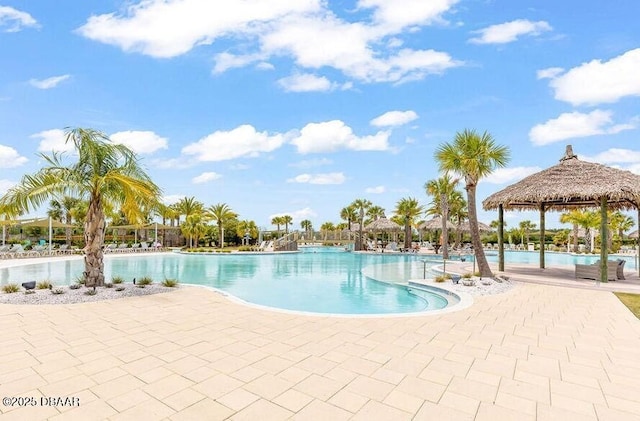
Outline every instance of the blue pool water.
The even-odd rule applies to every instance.
[[[585,255],[587,254],[575,255],[565,253],[549,252],[545,252],[545,266],[564,265],[568,265],[572,266],[576,264],[592,264],[601,258],[599,255]],[[505,264],[512,263],[521,263],[539,265],[539,251],[505,251]],[[626,260],[625,268],[634,268],[636,264],[634,256],[628,256],[614,255],[609,257],[609,260],[622,259]],[[486,253],[488,262],[498,262],[497,251],[487,251]]]
[[[203,285],[217,288],[250,303],[284,309],[320,313],[349,314],[374,314],[407,313],[438,309],[448,306],[447,299],[436,294],[413,294],[406,287],[375,281],[364,275],[362,270],[373,265],[383,265],[385,271],[371,274],[378,280],[387,281],[405,280],[420,277],[415,275],[417,268],[424,269],[417,255],[370,255],[346,252],[338,248],[319,247],[302,249],[302,253],[284,254],[227,254],[217,255],[179,254],[111,256],[105,260],[105,274],[107,281],[116,274],[130,281],[135,277],[150,276],[157,282],[167,278],[175,278],[184,283]],[[0,285],[12,282],[19,283],[29,280],[49,280],[55,284],[70,284],[83,272],[83,260],[73,260],[38,264],[0,269]]]

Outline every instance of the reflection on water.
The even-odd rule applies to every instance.
[[[105,259],[105,276],[108,281],[115,274],[130,282],[134,277],[151,276],[157,283],[166,278],[175,278],[181,282],[211,286],[225,291],[248,302],[268,306],[294,310],[325,313],[361,314],[411,312],[424,310],[426,306],[425,300],[408,293],[407,289],[371,280],[362,274],[362,268],[382,264],[390,274],[395,266],[396,277],[414,278],[415,267],[422,267],[417,256],[405,255],[365,255],[340,251],[327,252],[327,249],[318,249],[316,253],[307,249],[302,253],[289,254],[251,255],[223,254],[205,255],[177,254],[110,256]],[[70,284],[83,270],[83,260],[75,260],[38,264],[0,270],[0,284],[48,279],[55,284]]]

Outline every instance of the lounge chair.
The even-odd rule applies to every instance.
[[[627,260],[619,259],[617,261],[617,279],[621,280],[625,280],[624,273],[624,266]]]
[[[600,262],[595,263],[590,265],[578,264],[575,265],[575,278],[584,279],[590,279],[597,280],[601,279]],[[608,261],[607,268],[607,280],[614,281],[618,279],[618,269],[619,263],[616,261]]]

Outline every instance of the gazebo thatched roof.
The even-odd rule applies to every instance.
[[[640,201],[640,176],[630,172],[609,167],[599,164],[579,160],[569,145],[564,156],[559,164],[529,176],[514,184],[490,196],[483,201],[483,206],[485,210],[497,209],[500,204],[506,210],[539,209],[540,205],[544,203],[546,209],[561,211],[573,208],[599,207],[601,198],[607,197],[607,208],[612,209],[635,209]]]
[[[631,232],[628,236],[628,238],[638,238],[638,230]]]
[[[488,225],[479,221],[478,222],[478,228],[480,232],[490,232],[494,230]],[[460,225],[460,230],[464,232],[470,232],[470,224],[468,220],[463,222]]]
[[[434,230],[441,229],[442,227],[442,219],[439,215],[430,220],[428,220],[422,223],[418,226],[419,229],[424,230]],[[447,228],[450,229],[455,229],[456,226],[451,222],[447,220]]]
[[[383,231],[397,231],[402,229],[401,226],[385,217],[380,217],[369,224],[364,228],[368,231],[374,231],[378,232]]]

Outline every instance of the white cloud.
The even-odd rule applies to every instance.
[[[22,165],[26,163],[28,159],[20,155],[14,148],[4,145],[0,145],[0,168],[14,168]]]
[[[325,91],[335,90],[339,84],[333,83],[323,76],[321,77],[311,74],[295,74],[278,80],[278,84],[287,92],[302,92]]]
[[[219,179],[223,176],[222,175],[215,172],[205,172],[193,178],[192,181],[195,184],[200,184]]]
[[[40,139],[37,151],[45,153],[58,152],[71,152],[75,150],[73,142],[66,143],[66,136],[64,131],[60,129],[52,129],[44,131],[29,136],[32,138]]]
[[[56,87],[60,83],[70,78],[70,75],[66,74],[65,75],[50,77],[42,80],[34,79],[29,80],[30,85],[39,89],[50,89]]]
[[[156,168],[163,169],[182,169],[192,167],[197,163],[192,159],[182,156],[177,158],[161,159],[154,159],[151,161],[151,165]]]
[[[173,57],[184,54],[197,46],[212,44],[222,38],[233,43],[224,52],[216,55],[213,72],[217,73],[258,62],[260,66],[274,56],[291,58],[297,67],[315,71],[329,67],[339,70],[348,77],[367,83],[376,82],[400,82],[424,78],[430,74],[439,74],[450,68],[462,65],[446,53],[432,50],[397,50],[400,46],[397,35],[415,30],[415,25],[426,25],[441,20],[441,15],[452,7],[458,0],[435,0],[426,2],[421,0],[361,0],[357,6],[364,13],[348,15],[361,21],[349,22],[339,18],[329,7],[329,3],[321,0],[246,0],[242,2],[213,2],[202,0],[165,1],[148,0],[129,7],[121,14],[114,13],[92,16],[78,31],[87,38],[117,46],[126,51],[138,52],[155,57]],[[317,76],[315,83],[326,89],[327,83]],[[339,87],[347,90],[351,86],[347,84]]]
[[[388,28],[392,31],[396,31],[402,28],[409,26],[439,22],[443,20],[441,16],[459,1],[457,0],[431,0],[427,1],[423,0],[359,0],[357,4],[358,8],[374,8],[374,20],[382,26]]]
[[[161,149],[168,149],[168,143],[167,139],[159,136],[151,131],[123,131],[112,134],[110,138],[115,144],[123,144],[128,147],[137,154],[151,154]]]
[[[635,163],[640,164],[640,151],[620,148],[612,148],[593,156],[581,156],[579,158],[587,161],[605,164],[622,163]]]
[[[183,194],[175,194],[173,195],[166,195],[161,198],[161,201],[166,205],[170,205],[174,204],[178,202],[186,196]]]
[[[533,167],[521,167],[501,168],[497,169],[487,177],[482,179],[481,182],[484,182],[492,184],[503,184],[515,182],[520,180],[530,175],[543,170],[539,167],[535,166]]]
[[[557,118],[535,126],[529,131],[529,137],[532,143],[536,145],[544,145],[561,141],[567,139],[585,137],[603,134],[614,134],[621,131],[635,128],[635,124],[633,121],[629,123],[612,125],[612,112],[603,110],[595,110],[587,114],[578,112],[564,113]]]
[[[537,36],[544,32],[553,30],[552,28],[546,21],[540,21],[534,22],[524,19],[519,19],[514,21],[493,25],[474,32],[480,35],[470,39],[469,42],[477,44],[503,44],[516,41],[521,36],[526,35]]]
[[[536,75],[538,80],[539,79],[552,79],[554,78],[563,72],[564,72],[564,69],[560,67],[552,67],[550,68],[542,69],[537,71]]]
[[[354,134],[351,128],[339,120],[335,120],[326,122],[307,124],[291,142],[297,147],[298,152],[304,154],[311,153],[332,152],[343,149],[347,149],[361,151],[384,151],[389,149],[388,140],[390,133],[386,131],[382,131],[370,136],[359,137]]]
[[[265,152],[270,152],[279,148],[285,141],[285,135],[281,134],[270,135],[266,132],[257,132],[253,126],[249,125],[242,125],[230,131],[217,131],[205,137],[194,143],[185,146],[182,150],[183,155],[193,155],[198,161],[219,161],[232,159],[242,157],[256,157]]]
[[[385,192],[386,190],[386,188],[384,186],[380,185],[379,186],[371,187],[369,187],[365,189],[365,193],[374,194],[381,194]]]
[[[343,173],[340,172],[336,173],[312,174],[301,174],[293,178],[287,180],[287,182],[292,183],[298,183],[319,184],[323,185],[330,184],[342,184],[346,179]]]
[[[1,179],[0,180],[0,195],[4,195],[7,191],[16,185],[17,183],[14,182],[9,180]]]
[[[38,27],[37,21],[28,13],[6,6],[0,6],[0,28],[4,28],[3,32],[17,32],[23,29],[23,27]]]
[[[371,120],[370,124],[377,127],[400,126],[408,123],[417,119],[418,117],[417,113],[411,110],[406,111],[390,111],[383,114]]]
[[[604,103],[613,103],[627,96],[640,96],[640,79],[638,75],[640,67],[640,48],[627,52],[606,62],[599,60],[594,60],[571,69],[565,73],[552,79],[550,85],[555,91],[555,99],[571,103],[573,105],[594,105]]]

